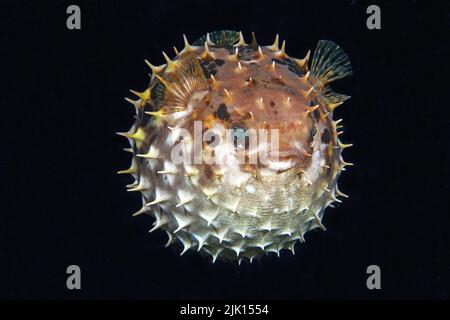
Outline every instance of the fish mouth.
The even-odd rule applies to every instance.
[[[290,169],[296,165],[296,161],[294,161],[294,160],[290,158],[284,161],[273,161],[269,159],[267,159],[267,162],[266,167],[272,170],[277,171],[285,171]]]
[[[285,171],[290,169],[297,164],[297,160],[300,155],[298,151],[294,149],[288,149],[284,150],[280,150],[272,151],[268,152],[267,156],[264,160],[264,165],[265,167],[275,171]]]
[[[277,158],[292,158],[297,157],[301,154],[298,151],[298,150],[291,148],[283,150],[272,150],[268,152],[267,157],[270,158],[274,159]]]

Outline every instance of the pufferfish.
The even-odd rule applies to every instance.
[[[246,43],[241,32],[229,31],[216,31],[207,34],[191,45],[183,34],[185,47],[172,58],[163,52],[166,63],[157,67],[146,61],[152,72],[149,86],[143,91],[130,91],[137,96],[137,100],[125,99],[135,107],[136,119],[130,130],[119,134],[128,138],[131,148],[124,149],[132,153],[131,167],[118,173],[130,173],[136,181],[128,186],[128,191],[139,191],[142,196],[142,208],[133,215],[148,214],[154,217],[153,228],[149,231],[164,230],[168,237],[167,246],[173,243],[181,243],[181,256],[189,249],[211,256],[213,263],[217,258],[240,263],[244,260],[251,262],[273,252],[279,256],[282,249],[294,250],[295,243],[304,242],[305,233],[315,228],[325,229],[322,220],[325,209],[339,201],[338,196],[348,197],[337,188],[337,178],[348,164],[341,156],[342,150],[352,145],[342,143],[338,137],[342,132],[341,120],[333,121],[333,110],[350,97],[331,90],[329,83],[352,74],[352,69],[347,55],[335,42],[320,40],[309,63],[310,52],[302,59],[291,58],[285,51],[285,40],[280,47],[278,34],[272,45],[264,46],[258,44],[254,34],[250,43]],[[258,140],[260,131],[269,132],[270,138]],[[256,154],[266,155],[255,159]]]

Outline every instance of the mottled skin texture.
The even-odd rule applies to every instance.
[[[338,138],[337,126],[332,117],[335,104],[322,97],[325,84],[319,77],[313,78],[308,71],[308,59],[294,60],[275,44],[270,47],[258,46],[255,41],[246,45],[242,41],[235,45],[187,47],[165,66],[153,69],[154,73],[148,90],[138,95],[140,99],[133,102],[137,112],[137,121],[126,135],[132,144],[133,162],[129,172],[137,179],[130,189],[142,193],[144,207],[136,214],[149,213],[156,217],[155,228],[166,230],[170,242],[180,241],[185,251],[190,248],[210,254],[215,262],[217,257],[234,260],[259,258],[270,251],[279,254],[281,249],[293,249],[298,240],[303,241],[306,232],[317,227],[324,228],[321,222],[324,210],[341,194],[336,184],[340,172],[346,164],[341,157],[343,147]],[[256,148],[263,149],[273,155],[271,145],[238,146],[220,132],[220,128],[259,129],[279,129],[279,157],[270,163],[238,164],[236,150],[242,150],[247,158]],[[218,128],[214,140],[202,143],[204,161],[213,149],[216,156],[229,160],[226,164],[186,163],[174,164],[170,156],[174,146],[180,143],[179,128],[188,129],[194,137],[194,120],[202,121],[203,129]],[[189,150],[193,150],[193,141],[184,138],[182,143]],[[171,83],[180,90],[171,90]]]

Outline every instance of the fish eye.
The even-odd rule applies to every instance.
[[[248,148],[249,140],[249,136],[247,130],[244,126],[236,124],[232,124],[230,127],[230,137],[234,147],[237,149],[241,150],[246,149]]]

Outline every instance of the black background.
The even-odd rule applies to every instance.
[[[367,30],[366,25],[368,2],[352,1],[140,1],[11,1],[2,1],[1,26],[2,76],[1,115],[2,149],[0,156],[1,201],[0,246],[0,298],[28,298],[101,299],[106,298],[149,299],[336,299],[449,299],[450,283],[448,198],[449,194],[448,164],[450,157],[448,138],[449,118],[447,97],[450,15],[448,7],[427,1],[379,2],[382,14],[382,30]],[[276,32],[287,41],[287,53],[300,58],[321,39],[335,40],[349,54],[355,76],[335,84],[337,90],[353,97],[335,112],[345,123],[343,141],[355,144],[344,152],[345,159],[356,164],[341,176],[340,187],[351,197],[333,209],[327,209],[324,220],[328,232],[314,231],[307,234],[305,244],[299,245],[295,257],[284,251],[279,259],[272,253],[260,263],[237,265],[221,262],[213,263],[192,251],[179,258],[180,247],[163,248],[167,238],[162,231],[147,234],[153,220],[148,216],[130,217],[140,206],[140,195],[125,192],[124,185],[132,181],[130,176],[117,176],[115,172],[128,166],[130,155],[121,151],[127,142],[113,132],[127,130],[132,123],[133,109],[123,99],[130,88],[140,90],[148,84],[148,71],[144,58],[155,64],[163,64],[162,50],[171,53],[174,45],[181,49],[183,32],[192,43],[206,32],[221,29],[242,30],[248,42],[252,30],[261,44],[271,44]],[[66,290],[66,266],[78,264],[82,271],[82,291]],[[82,30],[71,31],[66,28],[66,7],[71,4],[80,5],[82,13]],[[382,273],[382,290],[366,289],[366,267],[372,264],[380,265]]]

